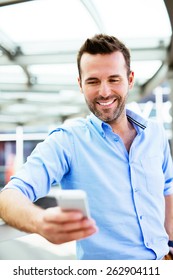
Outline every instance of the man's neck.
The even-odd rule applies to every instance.
[[[136,135],[136,131],[134,127],[128,120],[126,115],[125,114],[122,118],[111,124],[110,122],[110,124],[114,133],[118,134],[121,138],[124,143],[125,147],[126,147],[127,151],[129,151],[132,143]]]

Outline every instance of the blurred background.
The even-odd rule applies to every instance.
[[[45,139],[50,130],[62,123],[76,117],[85,116],[89,113],[78,87],[76,59],[77,52],[84,40],[98,33],[105,33],[118,37],[130,48],[132,60],[131,68],[135,73],[135,85],[129,96],[127,107],[148,118],[155,118],[163,123],[172,149],[172,119],[173,111],[172,107],[173,97],[173,39],[172,35],[173,23],[173,0],[54,0],[31,0],[27,1],[7,0],[0,0],[0,187],[4,186],[14,172],[22,165],[37,143]],[[4,251],[0,258],[9,258],[6,249],[11,243],[1,244],[1,253],[4,245]],[[67,254],[75,258],[75,249],[70,244],[60,251],[72,248]],[[32,258],[31,254],[27,251],[26,258]],[[19,248],[18,240],[12,241]],[[45,241],[41,239],[42,249]],[[50,243],[48,248],[53,248]],[[24,237],[25,241],[29,237]],[[36,242],[38,246],[38,236]]]

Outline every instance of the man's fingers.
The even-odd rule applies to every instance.
[[[56,244],[60,244],[71,241],[85,238],[97,232],[97,228],[93,219],[84,218],[82,213],[78,211],[63,211],[58,207],[52,207],[54,208],[49,208],[45,210],[44,209],[44,214],[41,220],[40,225],[39,233],[51,242]]]
[[[49,208],[45,210],[44,220],[47,222],[52,222],[63,223],[65,222],[79,220],[83,218],[83,214],[81,212],[77,211],[63,211],[59,208],[61,207],[52,207],[54,208]]]
[[[88,237],[93,234],[97,232],[99,230],[95,227],[90,227],[92,228],[89,228],[81,230],[69,232],[65,232],[61,233],[58,234],[58,238],[53,241],[53,243],[60,244],[67,242],[74,241],[74,240],[78,240]]]
[[[91,219],[88,219],[84,218],[84,219],[77,221],[65,223],[63,223],[63,226],[61,231],[64,232],[69,232],[81,229],[85,229],[90,228],[95,226],[95,221]]]

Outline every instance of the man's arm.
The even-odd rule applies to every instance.
[[[169,240],[173,240],[173,194],[171,195],[169,195],[165,196],[165,228],[168,234],[169,238]],[[171,253],[173,254],[173,248],[170,248]]]
[[[35,205],[19,191],[14,189],[6,189],[0,193],[0,216],[5,222],[14,227],[20,230],[30,233],[36,233],[41,235],[51,242],[56,244],[60,244],[66,242],[74,240],[78,240],[87,237],[91,235],[97,231],[94,221],[90,219],[83,218],[82,213],[76,211],[72,211],[64,212],[58,207],[54,207],[46,209],[43,209]]]

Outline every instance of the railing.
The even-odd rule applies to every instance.
[[[20,231],[12,227],[7,224],[0,218],[0,242],[6,241],[11,239],[15,239],[16,238],[21,237],[28,234],[28,233]],[[52,206],[57,206],[57,202],[55,197],[51,195],[47,195],[49,196],[42,198],[38,200],[35,204],[43,208],[54,207]],[[56,194],[56,189],[52,191],[52,192]]]
[[[8,225],[1,219],[0,220],[0,242],[1,242],[13,239],[26,235],[28,233],[20,231]]]

